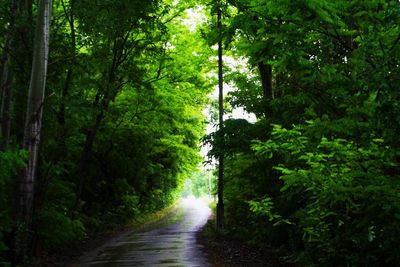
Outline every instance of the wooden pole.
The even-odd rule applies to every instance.
[[[224,169],[224,141],[223,116],[224,112],[223,101],[223,61],[222,54],[223,56],[222,45],[222,35],[221,37],[222,29],[222,25],[221,21],[222,17],[222,13],[221,9],[218,9],[218,14],[217,23],[219,33],[218,50],[218,68],[219,90],[219,139],[221,147],[220,148],[219,160],[218,171],[218,192],[217,215],[217,228],[220,232],[224,230]]]

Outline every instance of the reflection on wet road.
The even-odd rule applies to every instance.
[[[204,225],[211,213],[206,203],[201,200],[197,200],[193,198],[187,198],[182,201],[180,207],[182,214],[178,220],[167,225],[160,226],[156,229],[150,230],[145,232],[128,234],[106,245],[96,252],[94,256],[87,256],[82,259],[81,263],[74,266],[106,266],[110,267],[117,266],[200,266],[209,266],[197,243],[195,237],[196,231]]]

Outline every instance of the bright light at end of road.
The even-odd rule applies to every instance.
[[[211,210],[208,206],[211,200],[208,198],[197,198],[192,195],[182,199],[181,203],[181,207],[182,207],[186,210],[191,210],[193,213],[190,215],[195,223],[194,227],[196,228],[200,228],[204,225],[211,214]]]

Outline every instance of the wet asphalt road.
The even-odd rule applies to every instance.
[[[126,234],[112,241],[82,258],[79,264],[73,266],[105,266],[109,267],[124,266],[161,266],[165,267],[186,266],[209,266],[206,259],[201,250],[200,245],[196,243],[196,233],[206,222],[211,213],[206,203],[201,200],[197,200],[193,198],[183,199],[179,206],[179,210],[173,219],[167,223],[161,224],[150,230],[142,232],[134,232]]]

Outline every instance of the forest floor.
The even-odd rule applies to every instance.
[[[214,227],[215,222],[212,218],[208,222],[197,235],[197,240],[203,247],[203,251],[206,255],[211,266],[212,267],[256,267],[260,266],[267,267],[294,267],[294,265],[282,262],[271,247],[262,248],[250,245],[240,240],[231,238],[223,235],[217,234]]]
[[[123,235],[129,229],[125,229],[125,227],[121,227],[121,228],[110,231],[102,231],[94,233],[89,235],[79,242],[76,246],[67,248],[64,251],[47,256],[43,261],[40,266],[46,266],[63,267],[72,266],[81,256],[102,246],[103,244],[117,236]]]

